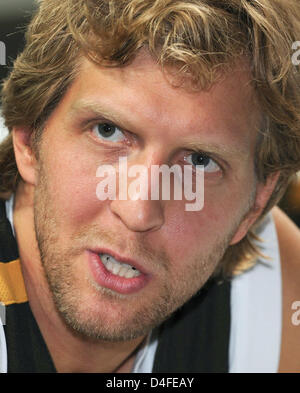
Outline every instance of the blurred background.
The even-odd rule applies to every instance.
[[[0,83],[8,74],[17,55],[22,49],[24,45],[24,33],[30,17],[36,6],[35,0],[0,0]],[[291,217],[296,224],[300,227],[300,175],[295,178],[295,181],[291,183],[284,197],[280,203],[280,207]],[[6,133],[1,118],[0,119],[0,140]]]
[[[35,4],[34,0],[0,0],[0,42],[4,43],[5,49],[5,61],[6,65],[3,65],[3,43],[0,47],[1,56],[0,57],[0,81],[7,75],[15,57],[22,49],[24,44],[24,31],[34,8]]]

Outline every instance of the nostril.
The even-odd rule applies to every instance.
[[[127,200],[113,200],[110,205],[111,212],[122,221],[125,226],[132,231],[137,232],[146,232],[155,231],[160,229],[164,222],[164,218],[163,214],[162,207],[159,201],[145,201],[139,200],[135,201]]]

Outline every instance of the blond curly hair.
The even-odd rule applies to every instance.
[[[291,178],[300,168],[300,87],[299,68],[292,63],[292,44],[300,38],[300,2],[296,0],[80,0],[38,0],[39,7],[27,30],[25,50],[17,57],[12,71],[2,86],[2,114],[9,130],[16,126],[24,126],[30,128],[35,138],[42,133],[43,127],[48,118],[76,77],[83,55],[98,64],[110,67],[117,67],[129,65],[141,50],[145,48],[159,64],[167,75],[175,76],[180,83],[188,83],[189,88],[204,89],[215,83],[220,75],[230,69],[236,61],[243,56],[251,66],[252,82],[264,119],[256,154],[256,173],[259,181],[264,182],[270,174],[281,171],[280,179],[264,211],[263,216],[281,198]],[[255,236],[253,227],[244,239],[236,245],[229,247],[219,267],[225,275],[232,275],[253,264],[259,253],[253,241]],[[0,196],[6,198],[15,191],[20,178],[14,156],[11,135],[0,146]]]

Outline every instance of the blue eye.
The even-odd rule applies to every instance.
[[[108,123],[99,123],[94,126],[92,130],[95,136],[98,137],[103,140],[114,142],[119,142],[125,139],[125,136],[123,132],[116,126],[112,124]]]
[[[220,166],[210,157],[204,153],[199,153],[195,152],[188,156],[186,160],[189,164],[194,165],[194,166],[201,165],[204,167],[204,171],[210,173],[212,173],[217,172],[221,170]]]

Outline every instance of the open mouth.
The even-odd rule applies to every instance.
[[[117,276],[127,278],[131,278],[140,276],[140,271],[133,266],[119,261],[109,254],[101,253],[103,254],[99,254],[100,257],[102,262],[108,271]]]
[[[129,263],[132,261],[122,258],[118,258],[118,255],[112,253],[108,250],[89,250],[88,255],[89,264],[93,277],[97,284],[101,286],[122,294],[129,294],[137,292],[143,288],[148,283],[152,276],[142,271],[132,264]]]

